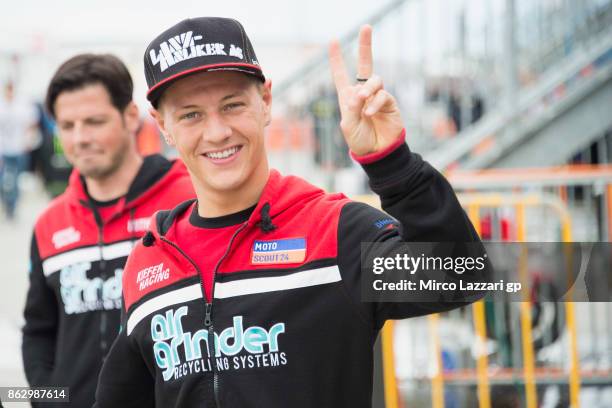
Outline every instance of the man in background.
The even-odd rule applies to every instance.
[[[25,307],[22,351],[26,376],[31,386],[69,387],[70,404],[58,403],[61,407],[90,407],[93,403],[98,373],[109,349],[119,330],[123,266],[134,241],[141,237],[148,226],[150,216],[158,209],[171,208],[194,195],[184,165],[179,161],[170,161],[159,155],[141,156],[137,150],[135,134],[139,124],[138,109],[132,100],[133,82],[125,65],[116,56],[85,54],[73,57],[60,66],[49,84],[46,99],[46,108],[56,121],[64,154],[74,168],[66,191],[51,202],[36,222],[31,244],[31,259],[30,284]]]

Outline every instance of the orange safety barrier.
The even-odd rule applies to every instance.
[[[301,118],[296,118],[275,117],[271,121],[267,129],[266,146],[271,151],[281,151],[286,149],[291,150],[302,150],[311,148],[314,139],[312,125],[309,120]]]
[[[162,151],[162,147],[159,129],[155,123],[147,119],[144,119],[136,135],[137,151],[144,156],[159,153]]]

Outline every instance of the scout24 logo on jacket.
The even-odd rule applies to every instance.
[[[287,364],[286,352],[280,351],[279,338],[285,331],[285,323],[276,323],[267,330],[263,327],[255,326],[244,328],[243,316],[233,316],[233,326],[226,328],[219,333],[213,333],[214,343],[213,348],[215,356],[210,356],[209,335],[207,329],[200,329],[194,333],[183,331],[181,319],[188,314],[188,306],[183,306],[175,311],[171,309],[164,314],[155,314],[151,321],[151,335],[154,342],[153,349],[157,366],[162,370],[164,380],[177,379],[190,374],[212,371],[212,363],[218,371],[229,370],[238,370],[262,367],[273,367]]]

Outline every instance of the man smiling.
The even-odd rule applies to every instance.
[[[269,83],[265,84],[254,78],[233,71],[198,72],[172,84],[164,93],[158,110],[151,111],[166,135],[168,143],[175,146],[190,171],[196,191],[201,195],[206,195],[212,206],[198,200],[202,206],[198,212],[202,216],[213,217],[234,213],[254,204],[261,193],[261,187],[268,178],[269,172],[264,147],[263,132],[270,119],[271,93]],[[225,125],[225,121],[231,121],[231,126]],[[204,132],[207,138],[201,137]],[[181,136],[175,139],[173,135]]]
[[[472,242],[479,239],[446,180],[406,146],[404,126],[396,102],[372,70],[371,29],[368,25],[361,30],[357,81],[349,79],[337,41],[330,46],[331,65],[342,115],[341,129],[354,158],[362,165],[385,210],[402,224],[380,211],[337,194],[328,194],[297,177],[286,177],[269,168],[264,145],[264,129],[270,121],[272,101],[271,82],[265,78],[243,26],[233,19],[207,17],[183,20],[154,39],[145,53],[145,68],[153,114],[169,144],[176,147],[189,172],[198,199],[157,214],[155,222],[129,257],[124,276],[124,314],[121,331],[101,372],[96,398],[99,407],[367,407],[371,405],[374,341],[385,320],[411,317],[454,308],[458,303],[403,303],[361,302],[360,242],[439,241]],[[169,272],[166,278],[144,288],[138,284],[144,272],[157,265]]]

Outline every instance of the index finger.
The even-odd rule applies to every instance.
[[[372,75],[373,71],[372,42],[372,27],[369,25],[363,25],[359,34],[359,48],[358,57],[357,76],[358,78],[369,79]]]
[[[335,40],[330,43],[329,50],[330,65],[334,82],[337,90],[339,92],[350,85],[349,77],[347,71],[342,54],[341,48],[339,42]]]

